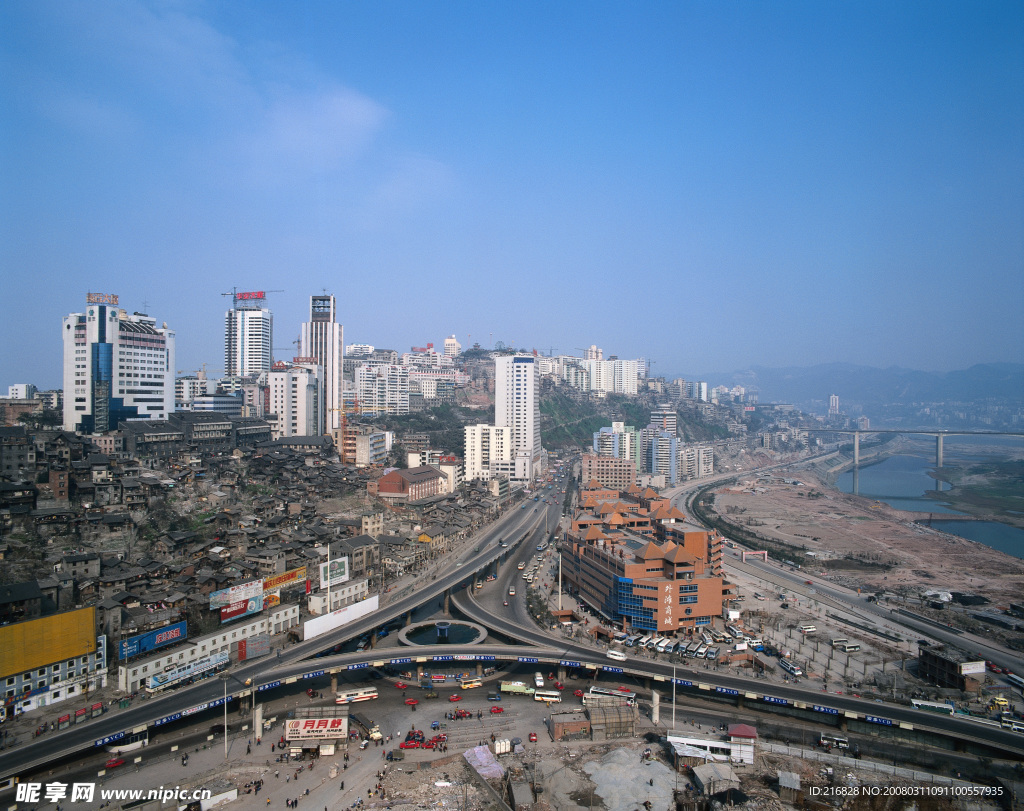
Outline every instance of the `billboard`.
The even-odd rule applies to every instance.
[[[265,594],[263,598],[263,608],[266,609],[276,607],[280,605],[280,596],[277,592],[270,594]]]
[[[210,609],[223,608],[240,601],[262,596],[263,590],[263,580],[256,580],[233,586],[229,588],[213,592],[209,595],[210,599]]]
[[[308,640],[367,615],[377,610],[379,606],[379,598],[377,594],[367,599],[345,606],[327,614],[305,621],[303,625],[303,639]]]
[[[286,721],[286,740],[291,741],[347,739],[348,735],[348,714],[342,716],[326,718],[315,718],[291,720]]]
[[[262,596],[244,600],[244,599],[221,608],[220,611],[220,622],[223,623],[246,616],[258,613],[263,610],[263,598]]]
[[[265,299],[265,291],[253,291],[251,292],[240,292],[235,294],[236,300],[260,300]]]
[[[198,660],[149,677],[145,683],[147,690],[158,690],[172,685],[180,681],[219,667],[228,665],[230,661],[228,653],[218,652]]]
[[[247,639],[240,640],[238,644],[238,660],[243,661],[257,658],[263,656],[268,655],[270,651],[270,639],[269,635],[264,633],[256,635]]]
[[[328,585],[333,586],[348,581],[349,577],[348,557],[340,557],[320,564],[320,587],[325,589]],[[328,580],[328,566],[330,569],[330,575]]]
[[[263,579],[263,591],[265,593],[291,585],[295,585],[306,577],[306,567],[302,567]]]
[[[147,633],[134,636],[120,642],[118,648],[120,660],[161,647],[164,645],[183,640],[187,638],[187,631],[186,622],[182,621]]]
[[[0,677],[12,676],[66,660],[94,653],[97,649],[95,610],[94,606],[15,623],[0,627]]]

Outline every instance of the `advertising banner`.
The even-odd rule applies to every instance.
[[[299,584],[297,583],[306,577],[306,567],[301,567],[263,579],[263,590],[264,594],[281,588],[286,586]]]
[[[263,580],[256,580],[230,587],[230,588],[210,593],[210,609],[223,608],[237,602],[263,596]]]
[[[305,621],[303,625],[303,639],[308,640],[360,618],[378,610],[379,604],[379,595],[374,595],[368,599],[342,607],[330,613]]]
[[[270,652],[270,638],[268,634],[260,634],[249,638],[241,640],[238,645],[238,661],[244,661],[268,655]]]
[[[332,559],[329,563],[325,562],[320,564],[320,589],[327,588],[328,582],[332,587],[341,583],[348,581],[349,577],[348,557],[341,557],[336,559]],[[328,574],[328,566],[330,570]]]
[[[230,661],[228,654],[224,652],[218,652],[195,661],[150,677],[146,681],[146,690],[158,690],[172,685],[178,682],[201,674],[219,667],[228,665]]]
[[[345,739],[348,737],[348,715],[340,717],[290,720],[286,722],[286,741]]]
[[[164,645],[183,640],[187,638],[187,623],[183,621],[171,625],[129,638],[121,641],[118,647],[120,660],[162,647]]]
[[[220,608],[220,621],[223,623],[249,615],[259,613],[263,608],[263,595],[246,600],[242,600],[224,607]]]
[[[263,608],[266,609],[278,606],[280,605],[280,596],[277,592],[272,594],[265,594],[263,598]]]

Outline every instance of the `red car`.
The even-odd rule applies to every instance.
[[[448,700],[451,702],[456,702],[461,700],[462,696],[458,694],[453,694],[449,696]]]
[[[565,689],[563,684],[559,681],[555,681],[554,684],[555,689],[560,691]]]
[[[499,714],[504,712],[504,708],[500,706],[490,706],[490,714]]]
[[[398,689],[403,689],[401,690],[407,689],[408,685],[406,683],[402,682],[396,682],[394,686]]]
[[[528,737],[530,742],[536,742],[537,740],[537,734],[533,732],[531,732]]]
[[[119,766],[124,765],[125,761],[123,758],[117,757],[115,758],[111,758],[106,761],[105,766],[106,769],[110,769],[115,768]]]
[[[421,747],[421,742],[414,740],[410,740],[408,741],[404,741],[399,744],[399,748],[404,749],[415,749]]]
[[[420,748],[433,750],[435,747],[435,740],[424,741],[420,746]]]
[[[412,698],[408,698],[406,699],[405,700],[405,704],[410,706],[414,706],[418,704],[419,703],[417,699]]]
[[[584,694],[583,690],[579,689],[576,689],[573,693],[575,697],[579,698],[583,698]]]

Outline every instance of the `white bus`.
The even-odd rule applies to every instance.
[[[623,662],[627,661],[627,657],[623,651],[611,648],[606,652],[607,658],[617,661],[621,661]]]
[[[534,681],[536,689],[542,689],[545,685],[545,680],[543,676],[540,672],[535,672]]]
[[[825,748],[849,749],[849,742],[847,738],[828,734],[821,734],[819,741],[819,745]]]
[[[1007,674],[1007,681],[1011,684],[1015,686],[1019,689],[1024,690],[1024,678],[1015,674]]]
[[[950,704],[927,701],[916,699],[912,699],[912,706],[917,709],[920,709],[944,715],[953,715],[954,709]]]
[[[459,681],[460,685],[463,690],[473,688],[482,687],[482,679],[475,677],[471,677],[469,678],[460,678]]]
[[[802,676],[803,674],[802,669],[787,659],[780,659],[780,667],[785,671],[794,676]]]
[[[378,690],[372,687],[366,688],[356,688],[340,691],[336,695],[336,704],[347,704],[376,699],[379,697]]]
[[[636,700],[636,694],[628,691],[591,686],[588,695],[600,697],[606,697],[621,698],[628,704],[632,705]]]
[[[534,694],[534,700],[537,701],[552,702],[557,703],[561,702],[561,693],[556,690],[537,690]]]

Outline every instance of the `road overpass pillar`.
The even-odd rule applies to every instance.
[[[446,616],[450,616],[450,601],[451,593],[450,589],[445,591],[443,601],[443,612]]]
[[[476,663],[476,674],[477,678],[483,678],[483,665],[480,663]]]
[[[331,675],[331,689],[330,687],[332,693],[337,693],[337,674],[333,673]]]
[[[377,639],[377,630],[371,630],[370,635],[370,642],[369,646],[370,650],[374,649],[376,647]]]
[[[659,723],[660,711],[660,693],[655,689],[652,693],[652,706],[651,717],[652,723],[656,725]]]
[[[943,467],[943,435],[940,434],[936,436],[936,467],[940,468]]]
[[[406,612],[405,619],[405,626],[407,627],[412,624],[412,610]]]
[[[565,683],[566,679],[567,669],[563,666],[559,665],[557,672],[558,681]]]
[[[854,465],[855,467],[859,466],[859,448],[860,432],[856,431],[854,433]]]

